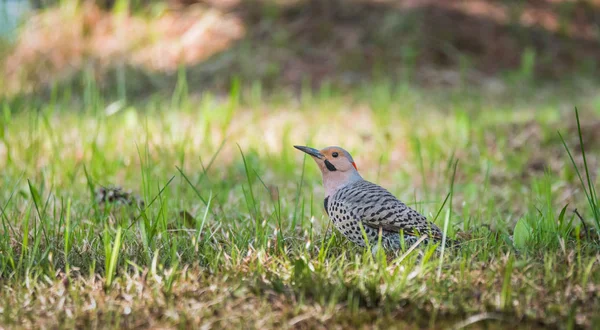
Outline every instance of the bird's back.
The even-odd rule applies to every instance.
[[[353,241],[357,241],[357,237],[350,237],[348,233],[354,234],[355,228],[347,229],[353,221],[355,225],[362,224],[370,241],[372,236],[377,237],[381,228],[382,236],[391,237],[398,237],[401,230],[405,236],[415,237],[425,234],[434,239],[441,239],[442,235],[440,229],[423,216],[400,201],[385,188],[365,180],[359,180],[341,188],[326,201],[326,210],[336,226],[342,233]]]

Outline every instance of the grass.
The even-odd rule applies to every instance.
[[[592,327],[600,323],[600,272],[597,182],[599,149],[594,140],[583,141],[586,131],[557,92],[531,102],[530,95],[492,98],[463,91],[423,91],[406,84],[376,83],[350,94],[323,86],[324,90],[304,90],[299,102],[289,96],[266,98],[259,83],[247,85],[236,79],[226,98],[209,94],[191,97],[182,73],[172,97],[150,97],[143,102],[116,104],[98,91],[91,80],[81,100],[59,89],[47,103],[23,99],[3,100],[0,127],[0,224],[0,325],[8,327],[189,327],[201,324],[216,328],[308,328],[351,327],[444,328],[474,325],[491,328]],[[462,241],[459,248],[437,253],[431,246],[375,255],[348,242],[332,229],[322,209],[323,192],[317,167],[292,147],[295,143],[314,146],[343,145],[352,153],[363,176],[379,183],[447,230],[449,238]],[[134,191],[145,201],[145,208],[98,204],[91,193],[96,186],[115,184]],[[584,98],[578,118],[590,123],[600,119]],[[574,216],[575,207],[587,223]]]

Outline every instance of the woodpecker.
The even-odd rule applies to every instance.
[[[402,248],[402,239],[406,248],[414,244],[425,234],[425,241],[437,241],[442,239],[442,232],[437,226],[399,200],[385,188],[365,180],[361,176],[351,155],[341,147],[332,146],[319,150],[304,146],[293,146],[311,156],[317,164],[322,174],[325,191],[324,209],[336,228],[349,240],[362,247],[367,246],[363,234],[363,229],[371,247],[376,247],[381,236],[381,246],[387,250],[397,250]]]

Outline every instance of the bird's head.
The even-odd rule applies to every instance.
[[[319,150],[304,146],[294,146],[295,148],[304,152],[311,156],[315,161],[319,167],[323,176],[323,180],[328,196],[344,185],[362,179],[357,170],[357,167],[350,153],[340,147],[332,146]]]

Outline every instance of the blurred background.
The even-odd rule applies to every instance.
[[[44,0],[0,0],[0,84],[4,98],[19,95],[47,95],[58,86],[81,87],[92,76],[105,94],[131,98],[142,98],[156,92],[172,91],[182,70],[186,71],[190,92],[228,90],[233,79],[238,79],[266,93],[285,86],[291,92],[324,87],[346,89],[380,80],[406,81],[423,88],[481,88],[486,91],[499,93],[508,88],[550,84],[573,85],[574,80],[596,81],[600,51],[600,0],[540,0],[518,1],[478,0],[446,1],[416,0],[177,0],[157,1],[135,0],[64,1]]]
[[[504,319],[520,322],[525,314],[538,327],[590,328],[599,322],[600,277],[598,251],[600,209],[597,195],[600,170],[600,0],[89,0],[0,0],[0,188],[0,279],[11,278],[1,296],[0,322],[34,328],[60,328],[102,324],[163,328],[213,322],[215,328],[352,328],[397,325],[401,328],[450,328],[469,315],[491,317],[501,310]],[[351,244],[332,228],[323,208],[324,191],[318,167],[292,145],[342,146],[352,154],[362,176],[386,189],[446,230],[449,238],[463,241],[460,251],[439,258],[428,251],[422,259],[415,250],[389,263]],[[92,275],[83,286],[64,281],[57,273],[101,275],[107,288],[114,282],[122,291],[109,292]],[[144,284],[165,271],[159,287]],[[92,308],[85,292],[96,292]],[[58,295],[36,289],[47,285]],[[210,294],[202,287],[219,288]]]
[[[198,158],[209,159],[218,153],[219,175],[229,180],[241,167],[238,144],[276,187],[285,183],[291,194],[296,189],[288,179],[298,177],[300,155],[291,148],[293,144],[342,145],[354,154],[365,177],[422,199],[431,188],[437,197],[444,194],[449,176],[447,164],[460,157],[465,177],[457,176],[457,183],[470,184],[468,199],[479,200],[479,185],[489,179],[499,186],[489,200],[505,199],[504,211],[526,210],[529,204],[521,199],[521,191],[533,189],[520,179],[547,180],[557,183],[557,204],[574,201],[578,183],[557,131],[563,132],[571,146],[578,149],[579,139],[573,108],[578,105],[584,113],[582,140],[590,151],[589,167],[597,169],[596,148],[600,139],[600,75],[600,0],[542,0],[520,1],[476,0],[450,1],[410,0],[105,0],[94,1],[0,0],[0,165],[18,174],[20,170],[55,185],[87,182],[81,167],[85,165],[99,181],[135,187],[142,181],[135,169],[141,161],[136,145],[147,145],[151,159],[162,167],[155,175],[163,179],[175,164],[192,173],[199,173]],[[47,159],[59,151],[64,157],[58,164]],[[571,188],[561,191],[561,182],[569,182]],[[318,175],[308,177],[317,185]]]

